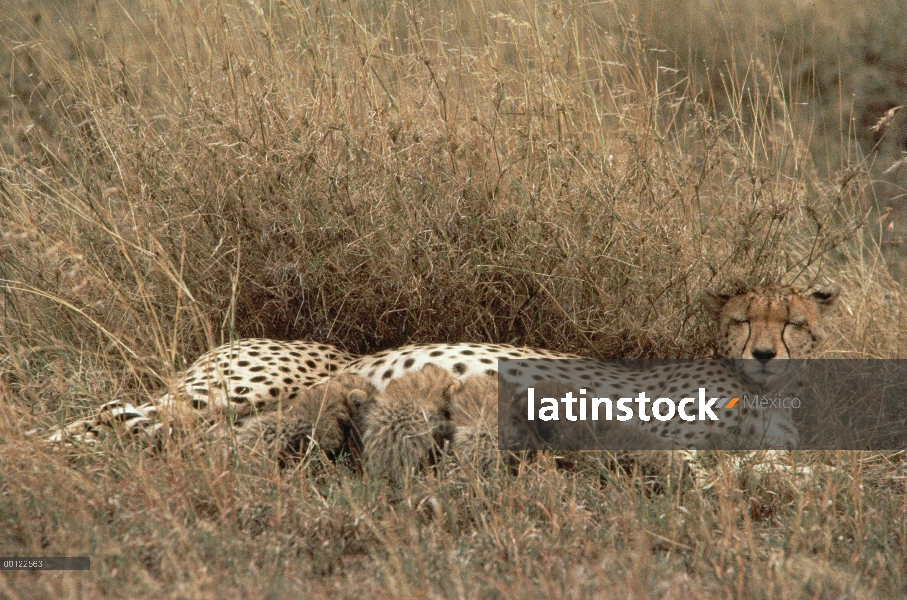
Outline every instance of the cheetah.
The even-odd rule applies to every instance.
[[[375,400],[376,390],[364,378],[351,374],[342,374],[300,391],[298,396],[272,411],[254,415],[235,426],[235,438],[239,446],[258,452],[278,461],[281,467],[285,467],[294,459],[305,454],[308,448],[314,446],[332,460],[344,453],[356,460],[362,451],[363,416],[368,413]]]
[[[183,372],[169,388],[151,401],[138,406],[118,400],[105,404],[92,416],[53,430],[45,440],[54,443],[76,441],[93,443],[114,427],[121,427],[130,434],[148,433],[156,434],[185,419],[208,424],[223,418],[236,424],[247,417],[297,399],[303,390],[337,373],[356,357],[328,344],[306,341],[285,341],[249,338],[226,344],[205,353]]]
[[[314,445],[332,459],[344,452],[355,459],[361,456],[365,462],[364,470],[374,476],[395,480],[432,466],[450,447],[474,450],[484,459],[497,453],[497,379],[480,375],[461,382],[445,370],[433,365],[427,365],[394,381],[380,393],[365,379],[357,375],[343,373],[302,391],[299,397],[276,410],[252,416],[234,427],[235,439],[239,446],[277,460],[283,467]]]
[[[497,378],[481,374],[460,381],[446,370],[432,364],[428,364],[418,371],[412,371],[393,381],[378,395],[363,419],[365,471],[371,475],[398,482],[437,463],[444,454],[456,461],[489,470],[497,459]]]
[[[313,444],[332,459],[344,452],[353,458],[364,457],[366,471],[372,475],[394,480],[433,465],[456,438],[465,445],[480,439],[482,455],[492,455],[496,450],[497,388],[495,379],[487,376],[474,377],[462,382],[439,367],[427,365],[394,381],[380,393],[365,379],[357,375],[346,373],[335,376],[302,391],[298,397],[277,410],[254,415],[234,427],[235,438],[239,446],[278,460],[283,467]]]
[[[767,285],[735,295],[705,294],[704,303],[718,323],[717,358],[736,359],[732,362],[716,361],[713,365],[700,362],[688,369],[672,364],[652,368],[641,374],[619,365],[606,365],[588,360],[570,360],[553,372],[531,374],[534,380],[588,381],[588,388],[603,396],[635,395],[641,379],[653,393],[677,397],[694,396],[700,387],[708,387],[711,394],[732,395],[743,384],[767,385],[782,379],[790,364],[787,359],[809,358],[824,338],[823,324],[840,291],[834,286],[805,291],[788,286]],[[445,370],[454,378],[464,380],[476,375],[496,376],[498,359],[516,360],[519,369],[531,370],[530,362],[518,362],[530,358],[577,359],[576,355],[497,344],[456,343],[413,345],[356,359],[342,369],[365,378],[380,392],[403,376],[431,364]],[[789,410],[761,411],[748,415],[745,409],[739,412],[727,410],[717,424],[710,421],[697,421],[680,426],[677,422],[633,423],[671,442],[675,448],[720,447],[724,444],[755,443],[767,447],[796,448],[800,440]]]
[[[492,471],[498,459],[498,378],[488,375],[477,375],[468,378],[457,388],[451,390],[452,407],[451,418],[454,428],[452,447],[453,455],[458,463],[484,473]]]
[[[451,419],[451,393],[463,385],[445,370],[430,364],[417,371],[413,371],[391,382],[380,393],[363,418],[364,430],[363,435],[365,472],[372,476],[399,483],[413,474],[433,465],[448,448],[453,438],[454,428]]]
[[[247,339],[225,345],[202,356],[163,394],[140,407],[117,401],[107,404],[94,416],[53,431],[48,441],[93,440],[118,424],[130,432],[168,430],[167,415],[209,423],[224,418],[236,426],[248,417],[296,400],[303,390],[330,376],[346,372],[366,379],[379,394],[394,381],[431,363],[445,371],[459,381],[477,375],[496,376],[498,359],[580,358],[576,355],[506,345],[469,343],[414,345],[358,358],[329,345],[303,341],[285,342],[263,339]],[[789,286],[762,286],[737,295],[706,294],[704,302],[718,322],[717,356],[744,360],[739,371],[720,365],[695,372],[660,370],[647,373],[671,393],[680,393],[717,380],[765,383],[785,372],[787,359],[810,357],[824,337],[822,325],[839,292],[835,286],[806,292]],[[632,383],[630,375],[613,366],[594,368],[572,360],[560,379],[590,378],[590,387],[620,391]],[[714,435],[703,427],[678,431],[670,423],[649,431],[677,443],[693,443]],[[799,440],[789,414],[780,413],[769,425],[780,446],[795,447]],[[716,392],[731,391],[732,385],[719,385]],[[548,375],[536,374],[542,381]]]

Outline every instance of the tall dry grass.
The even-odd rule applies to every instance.
[[[907,46],[898,17],[904,5],[896,0],[857,3],[828,0],[793,2],[781,0],[729,3],[711,0],[653,2],[640,0],[628,3],[638,24],[666,50],[660,59],[665,66],[679,69],[678,78],[690,79],[689,86],[705,104],[725,114],[735,111],[742,97],[747,110],[763,114],[780,106],[792,108],[785,117],[809,151],[808,158],[821,173],[832,174],[843,164],[864,157],[870,180],[864,194],[871,199],[872,219],[884,224],[870,233],[881,247],[890,270],[901,284],[907,275],[904,246],[907,223],[903,211],[907,197],[907,81],[903,67]],[[780,94],[785,100],[780,104],[765,101]],[[771,79],[763,76],[767,69],[774,75]]]
[[[723,472],[704,490],[661,479],[654,494],[645,473],[619,474],[595,461],[573,471],[557,471],[544,462],[515,477],[424,479],[396,492],[331,467],[280,475],[274,467],[220,462],[217,453],[55,455],[20,432],[70,418],[115,397],[140,401],[197,354],[232,337],[318,338],[363,353],[412,341],[464,340],[510,342],[605,357],[707,356],[711,329],[697,304],[704,287],[735,288],[771,280],[803,285],[830,278],[846,288],[829,347],[846,356],[898,357],[905,295],[890,275],[874,231],[887,223],[862,218],[869,209],[867,163],[853,147],[817,162],[796,94],[779,62],[739,59],[740,80],[726,75],[721,103],[702,97],[692,66],[676,73],[630,3],[394,2],[175,3],[152,0],[84,4],[25,2],[0,16],[5,80],[0,165],[0,338],[4,352],[0,375],[0,512],[6,522],[0,548],[15,554],[90,554],[96,558],[91,574],[14,574],[0,578],[6,596],[161,596],[373,595],[780,596],[896,596],[904,591],[905,525],[902,472],[894,458],[828,454],[811,459],[837,467],[801,483],[781,473]]]

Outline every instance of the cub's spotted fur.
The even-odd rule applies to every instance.
[[[454,389],[451,394],[452,400],[451,417],[454,427],[452,450],[455,457],[460,463],[482,471],[489,471],[493,468],[498,458],[498,388],[497,377],[486,375],[478,375],[466,379],[459,388]]]
[[[393,381],[369,404],[363,421],[365,446],[363,454],[367,473],[398,482],[436,463],[443,453],[449,455],[452,463],[475,468],[482,472],[491,471],[502,457],[498,452],[498,379],[488,375],[473,376],[461,381],[445,370],[430,364]],[[669,449],[673,446],[664,438],[630,425],[616,422],[606,424],[596,433],[605,435],[614,448],[637,447],[652,449]],[[571,434],[580,447],[588,447],[587,433],[577,428]],[[523,420],[519,435],[533,435]],[[541,384],[540,393],[545,393],[545,384]]]
[[[453,437],[454,429],[451,420],[451,392],[463,385],[446,371],[434,365],[428,365],[418,371],[413,371],[391,382],[379,394],[364,416],[364,456],[365,471],[371,475],[398,482],[435,463],[448,447]]]
[[[373,402],[376,390],[363,378],[350,374],[341,374],[300,392],[299,396],[272,411],[250,417],[236,427],[236,440],[240,445],[262,453],[285,464],[293,458],[303,454],[312,443],[329,457],[333,458],[344,452],[354,455],[361,453],[361,433],[364,427],[362,419]]]

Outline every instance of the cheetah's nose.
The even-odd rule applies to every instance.
[[[770,349],[755,349],[752,353],[753,357],[758,360],[764,365],[770,360],[774,358],[777,354],[776,350]]]

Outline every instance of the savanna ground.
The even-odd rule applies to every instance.
[[[799,452],[786,458],[811,469],[807,474],[733,466],[727,452],[708,456],[708,478],[695,481],[667,465],[671,453],[654,454],[622,471],[606,455],[575,456],[570,468],[556,468],[554,456],[521,466],[519,474],[425,476],[396,490],[315,458],[287,473],[260,461],[239,462],[200,446],[154,453],[112,440],[102,449],[53,450],[23,432],[70,420],[115,397],[141,403],[198,354],[229,339],[252,336],[324,340],[361,354],[416,341],[506,342],[605,357],[708,357],[711,327],[698,302],[703,288],[729,290],[769,280],[801,285],[832,279],[844,288],[824,357],[898,357],[907,306],[904,203],[907,77],[901,2],[717,2],[709,0],[523,3],[506,0],[431,2],[223,2],[6,0],[0,11],[0,402],[0,555],[90,555],[91,572],[0,573],[0,595],[7,597],[417,597],[898,598],[907,593],[907,479],[901,454]]]

